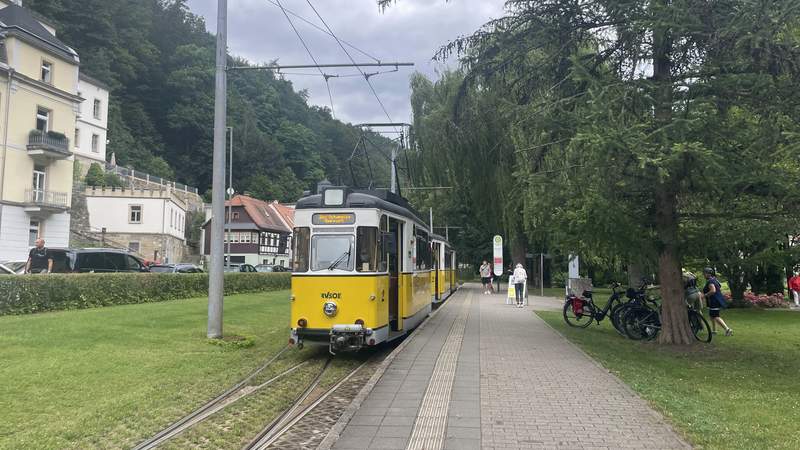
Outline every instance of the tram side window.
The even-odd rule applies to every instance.
[[[416,268],[419,270],[428,270],[431,266],[431,256],[432,254],[427,234],[419,229],[416,229]]]
[[[445,256],[445,262],[444,266],[446,270],[452,268],[452,252],[448,251],[446,251]]]
[[[299,227],[294,229],[293,244],[293,257],[292,268],[294,272],[307,272],[309,267],[309,254],[310,228],[306,227]]]
[[[360,272],[385,272],[387,269],[385,256],[382,251],[381,235],[378,228],[372,227],[358,227],[357,232],[357,254],[356,269]]]

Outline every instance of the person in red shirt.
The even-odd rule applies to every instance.
[[[800,274],[796,271],[793,277],[789,279],[788,284],[789,289],[794,301],[796,307],[800,307]]]

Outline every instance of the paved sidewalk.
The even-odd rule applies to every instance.
[[[467,285],[445,304],[424,328],[414,333],[405,347],[392,362],[344,430],[333,448],[340,449],[466,449],[567,448],[571,449],[628,448],[666,449],[689,448],[658,414],[618,380],[551,329],[528,308],[518,308],[506,305],[503,295],[481,295],[479,287]],[[457,361],[451,352],[458,352]]]

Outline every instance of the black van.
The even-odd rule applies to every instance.
[[[89,248],[85,249],[49,249],[53,258],[53,273],[85,273],[89,272],[100,273],[135,272],[148,272],[148,268],[141,259],[123,250],[102,248]]]

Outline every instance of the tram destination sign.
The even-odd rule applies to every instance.
[[[312,216],[312,224],[317,225],[351,225],[355,224],[356,218],[354,213],[317,213]]]

